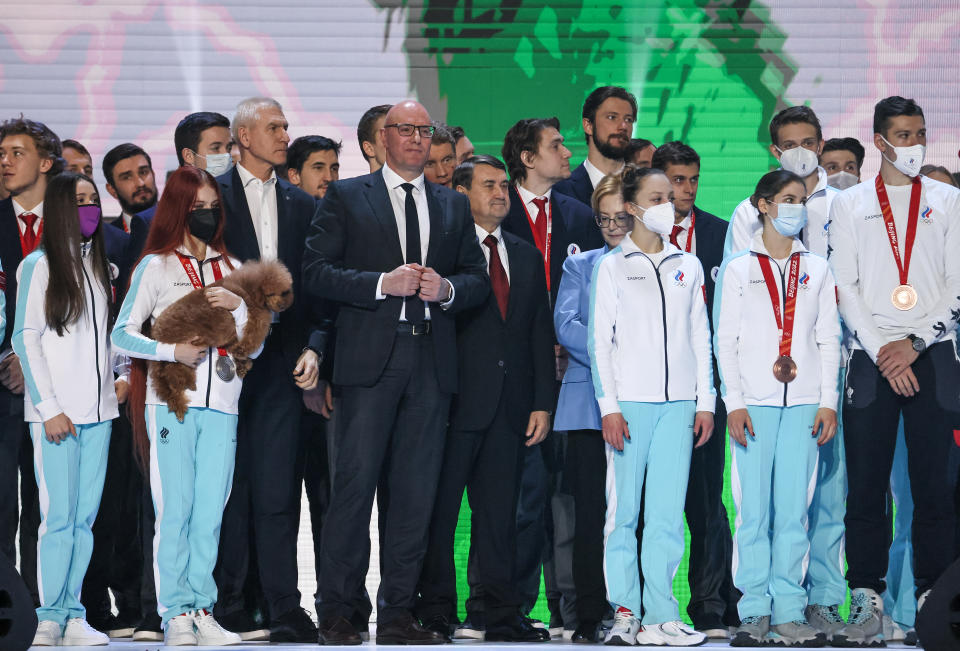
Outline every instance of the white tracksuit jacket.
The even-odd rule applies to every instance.
[[[837,307],[836,285],[827,260],[808,251],[799,240],[794,240],[792,252],[800,256],[800,262],[794,328],[790,354],[797,365],[797,376],[791,384],[777,381],[773,374],[773,366],[779,355],[779,333],[769,293],[759,262],[759,256],[769,256],[760,233],[756,233],[750,249],[725,260],[718,275],[714,305],[715,347],[721,378],[721,393],[728,412],[750,406],[774,406],[783,407],[810,404],[837,410],[839,398],[837,378],[841,359],[841,329]],[[777,289],[782,315],[790,260],[781,266],[771,257],[771,267],[780,281]]]
[[[703,270],[697,257],[665,242],[665,256],[658,266],[636,246],[628,234],[619,245],[601,258],[594,268],[591,290],[591,309],[588,330],[588,345],[595,391],[602,415],[620,412],[618,401],[649,402],[697,400],[697,411],[714,412],[716,398],[713,381],[710,330],[706,309]]]

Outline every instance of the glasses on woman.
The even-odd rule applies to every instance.
[[[618,228],[627,228],[632,223],[632,217],[629,213],[621,212],[612,217],[604,215],[595,215],[595,219],[598,226],[602,228],[611,228],[611,222]]]
[[[421,138],[426,139],[432,138],[435,131],[435,127],[431,125],[415,125],[407,123],[396,123],[385,125],[385,128],[396,128],[399,134],[403,137],[411,137],[415,131],[418,131]]]

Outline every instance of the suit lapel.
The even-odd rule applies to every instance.
[[[398,266],[404,262],[395,215],[393,209],[382,173],[378,172],[369,175],[367,183],[368,189],[366,196],[376,220],[384,231],[386,245],[390,250]]]
[[[425,187],[427,199],[430,227],[430,234],[425,264],[429,267],[433,265],[442,231],[443,223],[443,214],[440,199],[437,195],[437,190],[430,182],[425,182]]]
[[[278,177],[276,184],[277,222],[278,256],[280,260],[292,260],[296,258],[289,249],[292,240],[291,235],[295,234],[291,212],[291,199],[289,193],[289,188],[282,185]]]
[[[514,281],[521,278],[526,278],[528,274],[532,274],[532,270],[529,271],[523,267],[523,258],[518,251],[520,244],[515,239],[505,237],[504,240],[507,251],[508,263],[510,270],[510,276],[508,304],[507,313],[505,321],[510,319],[515,309],[516,304],[521,298],[518,291],[516,291]],[[497,312],[499,317],[499,308]]]

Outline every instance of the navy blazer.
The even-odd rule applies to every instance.
[[[554,314],[554,322],[558,343],[564,346],[569,354],[568,366],[564,375],[554,421],[554,429],[560,431],[591,429],[601,430],[601,416],[595,393],[588,350],[588,328],[593,270],[596,264],[609,249],[607,246],[568,257],[564,263],[563,273]]]
[[[603,239],[590,208],[578,200],[557,192],[551,192],[552,226],[550,261],[550,285],[551,305],[556,305],[556,298],[563,270],[563,264],[568,255],[602,247],[604,243]],[[531,244],[536,243],[521,199],[514,185],[510,187],[510,208],[508,214],[502,224],[502,229],[517,236]]]
[[[574,198],[588,206],[592,206],[592,196],[594,188],[588,173],[582,162],[578,167],[574,169],[569,177],[557,183],[553,186],[553,190]]]
[[[316,210],[316,202],[311,196],[295,186],[277,177],[276,185],[278,258],[288,269],[293,279],[294,299],[293,306],[279,315],[279,325],[282,333],[281,344],[285,361],[291,372],[304,349],[308,346],[321,354],[325,354],[327,329],[317,306],[304,295],[301,274],[305,244],[308,228]],[[221,191],[226,219],[224,239],[227,250],[242,262],[260,259],[260,248],[238,169],[235,167],[217,178]]]
[[[343,386],[373,386],[379,381],[392,350],[403,301],[402,297],[390,296],[377,301],[376,292],[380,276],[404,264],[395,215],[382,172],[336,181],[329,186],[310,228],[303,264],[303,287],[310,300],[322,299],[337,304],[333,382]],[[452,283],[455,292],[452,304],[445,310],[436,304],[431,305],[432,334],[430,338],[434,351],[437,377],[441,392],[455,393],[458,388],[455,313],[482,303],[490,290],[484,257],[479,247],[466,195],[429,182],[425,182],[430,224],[430,235],[425,264]]]
[[[712,320],[715,283],[720,266],[723,260],[723,248],[729,223],[725,220],[694,206],[696,254],[701,263],[704,272],[708,314],[711,324],[711,332],[713,327]]]

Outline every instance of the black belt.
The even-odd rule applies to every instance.
[[[405,322],[399,322],[397,328],[397,333],[417,336],[422,335],[429,335],[431,332],[431,322],[427,321],[417,324],[403,321]]]

